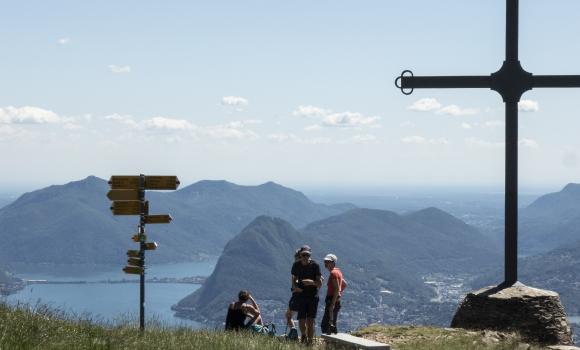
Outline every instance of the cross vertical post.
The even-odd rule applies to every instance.
[[[505,102],[505,109],[506,118],[505,129],[506,142],[505,149],[505,214],[505,246],[505,276],[504,283],[507,285],[513,285],[517,280],[518,216],[518,115],[518,106],[517,102]]]
[[[524,70],[519,62],[518,51],[519,0],[506,0],[506,50],[505,61],[498,71],[488,76],[445,76],[437,77],[421,76],[415,77],[411,71],[406,70],[395,80],[395,84],[404,95],[409,95],[417,88],[488,88],[499,93],[505,104],[505,214],[505,278],[502,286],[510,286],[517,282],[518,276],[517,262],[518,238],[518,103],[525,92],[538,87],[563,88],[580,87],[580,75],[534,75]]]

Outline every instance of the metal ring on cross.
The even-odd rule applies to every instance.
[[[403,94],[408,95],[412,94],[412,93],[414,89],[412,88],[409,90],[405,91],[405,90],[402,86],[401,81],[403,77],[413,77],[413,75],[412,71],[408,70],[404,70],[398,78],[396,78],[395,83],[396,87],[400,89]],[[405,75],[405,74],[409,74],[410,75]]]

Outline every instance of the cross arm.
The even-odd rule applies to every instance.
[[[580,75],[533,75],[533,87],[536,88],[540,87],[553,88],[559,87],[561,88],[565,88],[580,87]]]
[[[416,88],[491,88],[491,80],[490,76],[413,76],[410,71],[405,71],[395,81],[396,86],[401,89],[402,93],[409,94]]]

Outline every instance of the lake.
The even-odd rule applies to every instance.
[[[38,303],[47,304],[52,307],[64,310],[70,314],[79,315],[89,315],[93,319],[105,322],[114,322],[130,320],[138,323],[139,311],[139,283],[93,283],[89,284],[35,284],[29,285],[17,293],[2,299],[12,305],[23,303],[33,305]],[[205,327],[197,322],[174,317],[173,312],[170,308],[180,300],[200,287],[200,285],[180,283],[145,283],[145,309],[146,321],[158,320],[167,325],[176,326],[185,326],[197,329]],[[201,262],[152,265],[147,270],[146,278],[161,277],[178,278],[196,276],[209,276],[215,267],[216,259]],[[109,270],[95,273],[73,274],[65,274],[61,272],[57,275],[33,273],[19,274],[15,276],[28,280],[69,281],[85,281],[90,282],[127,279],[138,280],[138,275],[129,275],[122,272],[120,267],[116,267]]]

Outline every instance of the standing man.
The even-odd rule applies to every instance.
[[[347,285],[339,268],[336,268],[337,256],[333,254],[327,254],[324,259],[324,266],[330,273],[327,285],[327,294],[325,300],[325,309],[323,318],[321,324],[322,333],[326,334],[337,333],[337,319],[338,313],[341,307],[340,299],[342,292]]]
[[[314,322],[316,317],[319,299],[318,295],[318,291],[322,284],[322,277],[319,265],[315,261],[311,259],[311,248],[306,245],[301,247],[300,252],[300,261],[294,263],[292,267],[292,284],[293,290],[299,293],[299,301],[298,319],[302,337],[301,341],[309,345],[313,343],[314,335],[315,331],[314,326]]]

